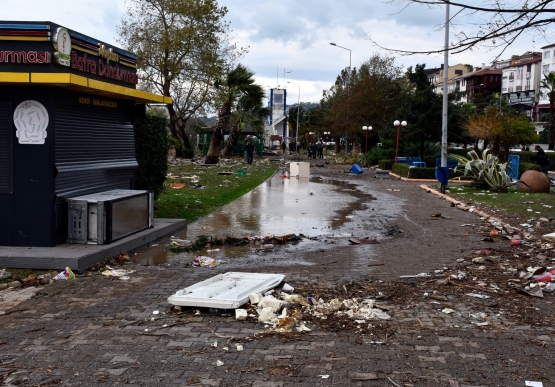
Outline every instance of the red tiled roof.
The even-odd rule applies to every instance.
[[[541,58],[537,58],[533,59],[518,63],[518,64],[511,65],[507,67],[505,67],[502,69],[514,68],[530,64],[540,62],[544,59],[540,57]]]

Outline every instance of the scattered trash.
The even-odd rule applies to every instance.
[[[517,247],[521,245],[521,241],[516,239],[512,239],[514,240],[511,240],[511,246],[516,247]]]
[[[472,293],[468,293],[465,295],[472,297],[482,299],[486,299],[490,298],[490,296],[482,294]]]
[[[435,214],[431,214],[431,217],[441,217],[441,213],[433,213]]]
[[[376,239],[359,239],[351,238],[347,240],[352,244],[379,244],[380,242]]]
[[[544,298],[543,293],[541,287],[536,287],[528,291],[527,291],[523,289],[519,289],[518,292],[521,294],[539,298]]]
[[[59,274],[54,277],[53,280],[71,280],[75,279],[75,275],[69,267],[66,267],[64,271],[59,273]]]
[[[236,309],[235,312],[236,316],[236,320],[240,321],[245,320],[247,319],[248,315],[247,311],[243,309]]]
[[[275,315],[273,311],[273,309],[268,307],[269,308],[263,308],[259,310],[258,309],[259,315],[258,320],[261,322],[268,322],[271,318],[275,317]]]
[[[189,306],[228,309],[236,309],[250,300],[249,295],[265,292],[279,285],[283,280],[285,276],[281,274],[251,273],[239,272],[229,272],[224,274],[220,274],[180,290],[168,298],[168,302],[173,305],[180,306]]]
[[[101,274],[105,276],[116,277],[120,278],[122,280],[128,280],[130,279],[129,274],[135,273],[135,270],[117,269],[115,269],[109,266],[106,266],[106,270],[104,270]]]
[[[525,382],[525,386],[530,387],[543,387],[543,383],[542,382],[526,381]]]
[[[213,259],[213,258],[205,256],[196,256],[192,262],[192,266],[201,267],[214,267],[220,264],[225,262],[225,261]]]
[[[328,379],[329,377],[329,375],[317,375],[318,377],[324,379]]]
[[[222,361],[218,360],[217,359],[216,365],[219,367],[224,365],[224,363]]]
[[[399,278],[418,278],[427,277],[431,277],[431,275],[427,273],[418,273],[420,274],[412,275],[407,275],[399,276]]]
[[[550,233],[550,234],[543,235],[543,239],[547,240],[551,242],[555,242],[555,231],[554,233]]]
[[[188,185],[185,183],[171,183],[170,186],[171,188],[176,189],[181,189],[186,187]]]
[[[456,311],[454,310],[449,308],[445,308],[441,311],[446,314],[450,314]]]
[[[217,340],[215,341],[211,344],[211,347],[217,348],[218,346],[218,342]]]
[[[242,345],[237,345],[236,348],[238,352],[243,351],[243,349],[244,349]]]
[[[498,236],[499,234],[500,233],[496,230],[494,229],[490,231],[490,237],[492,237],[493,238]]]
[[[289,293],[294,291],[294,287],[293,287],[290,285],[286,283],[285,283],[282,288],[282,291]]]

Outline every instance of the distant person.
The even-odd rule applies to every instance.
[[[284,140],[281,145],[282,150],[283,154],[285,154],[286,146],[286,144]]]
[[[296,150],[298,154],[299,156],[300,154],[301,143],[299,142],[297,142],[296,146]]]
[[[540,166],[542,172],[548,175],[549,159],[546,155],[544,150],[538,145],[536,145],[535,148],[536,152],[536,156],[532,156],[532,160],[536,162],[536,164]]]
[[[247,158],[247,162],[250,166],[252,164],[254,152],[254,147],[250,140],[247,140],[246,151]]]
[[[317,153],[319,158],[323,158],[323,153],[324,145],[321,139],[320,139],[317,145]]]

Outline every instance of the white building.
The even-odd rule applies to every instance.
[[[520,56],[512,56],[510,65],[503,68],[501,90],[502,95],[511,107],[526,110],[531,119],[535,121],[538,119],[537,110],[538,101],[537,96],[542,75],[541,70],[542,54],[535,52],[528,52]]]

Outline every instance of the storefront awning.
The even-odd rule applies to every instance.
[[[124,99],[144,103],[149,103],[172,104],[172,98],[160,95],[96,80],[68,73],[38,73],[16,72],[0,72],[0,84],[13,84],[46,85],[50,86],[63,87],[108,97]]]

